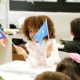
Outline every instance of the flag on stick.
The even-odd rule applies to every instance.
[[[4,33],[0,30],[0,40],[3,39],[7,38],[6,37]]]
[[[9,40],[15,47],[15,44],[5,35],[3,31],[0,30],[0,40],[1,46],[2,44],[5,48],[5,46],[4,42],[7,40]]]
[[[48,34],[48,30],[47,19],[46,19],[41,27],[38,32],[34,35],[34,39],[35,39],[40,43],[41,43],[45,36],[46,37]]]
[[[2,44],[5,48],[5,46],[4,42],[7,38],[4,33],[0,30],[0,40],[1,46]]]

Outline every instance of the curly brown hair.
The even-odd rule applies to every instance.
[[[44,22],[45,20],[46,19],[47,19],[48,27],[49,34],[49,38],[55,38],[55,33],[54,24],[51,19],[47,16],[41,15],[43,16],[33,16],[29,17],[26,19],[25,20],[22,28],[23,30],[24,35],[26,36],[28,40],[31,40],[29,34],[29,30],[32,26],[32,25],[38,29],[40,29],[40,28]],[[48,36],[46,36],[45,39],[48,39]]]
[[[70,80],[72,79],[68,76],[62,73],[58,72],[46,71],[42,73],[37,75],[35,79],[36,80]]]

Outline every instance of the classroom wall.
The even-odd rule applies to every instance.
[[[3,28],[8,28],[8,18],[9,4],[9,0],[0,0],[0,24],[1,24]],[[0,42],[0,64],[2,64],[8,62],[12,60],[12,47],[10,42],[5,42],[5,46],[2,46]]]
[[[8,26],[8,17],[9,5],[9,0],[0,0],[0,24],[2,24],[3,28],[7,28]]]
[[[20,18],[23,17],[27,18],[27,17],[31,16],[35,15],[33,16],[42,15],[46,15],[50,17],[54,23],[55,25],[56,33],[55,33],[58,40],[62,38],[63,39],[69,39],[71,37],[70,32],[70,21],[74,19],[75,18],[80,17],[80,13],[70,13],[56,12],[36,12],[22,11],[10,11],[9,14],[9,23],[17,24],[15,25],[20,28],[19,21]]]

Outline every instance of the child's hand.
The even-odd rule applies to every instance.
[[[14,46],[16,50],[17,54],[25,56],[23,57],[26,58],[28,56],[26,52],[23,48],[18,46]]]
[[[51,43],[47,45],[46,46],[46,55],[47,57],[51,56],[51,52],[53,48],[53,47]]]
[[[26,45],[27,49],[34,60],[35,63],[36,61],[37,65],[45,65],[46,61],[45,56],[45,51],[44,53],[45,49],[44,51],[44,46],[40,45],[42,44],[36,43],[31,42]]]
[[[42,45],[38,44],[40,43],[35,43],[31,42],[27,44],[26,45],[27,49],[29,52],[29,54],[30,52],[32,56],[33,55],[37,57],[42,56],[44,55],[42,54],[44,54]]]
[[[39,52],[41,48],[41,46],[39,45],[36,44],[38,43],[35,43],[31,42],[33,43],[28,43],[26,46],[28,51],[31,52],[29,51],[35,52]]]

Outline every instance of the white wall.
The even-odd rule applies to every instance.
[[[12,47],[10,42],[7,42],[5,43],[6,47],[4,47],[0,44],[0,64],[2,64],[8,62],[12,60]],[[9,11],[9,0],[0,0],[0,3],[2,5],[2,8],[0,7],[0,13],[2,14],[0,15],[0,24],[2,24],[2,26],[3,28],[8,28],[8,11]],[[1,16],[1,15],[3,15]],[[3,17],[2,17],[3,16]]]
[[[0,3],[3,7],[2,6],[3,10],[0,10],[0,14],[1,12],[3,14],[3,18],[0,19],[0,24],[2,24],[3,28],[8,28],[8,16],[9,4],[9,0],[1,0]],[[1,16],[0,15],[0,17],[1,17]]]
[[[56,34],[57,39],[64,38],[69,38],[71,36],[70,33],[70,21],[75,18],[80,17],[80,13],[69,13],[55,12],[30,12],[24,11],[26,12],[21,11],[23,12],[19,11],[10,11],[9,14],[9,23],[13,23],[17,25],[18,28],[19,26],[19,18],[24,17],[26,18],[33,15],[46,15],[50,17],[55,24]]]

